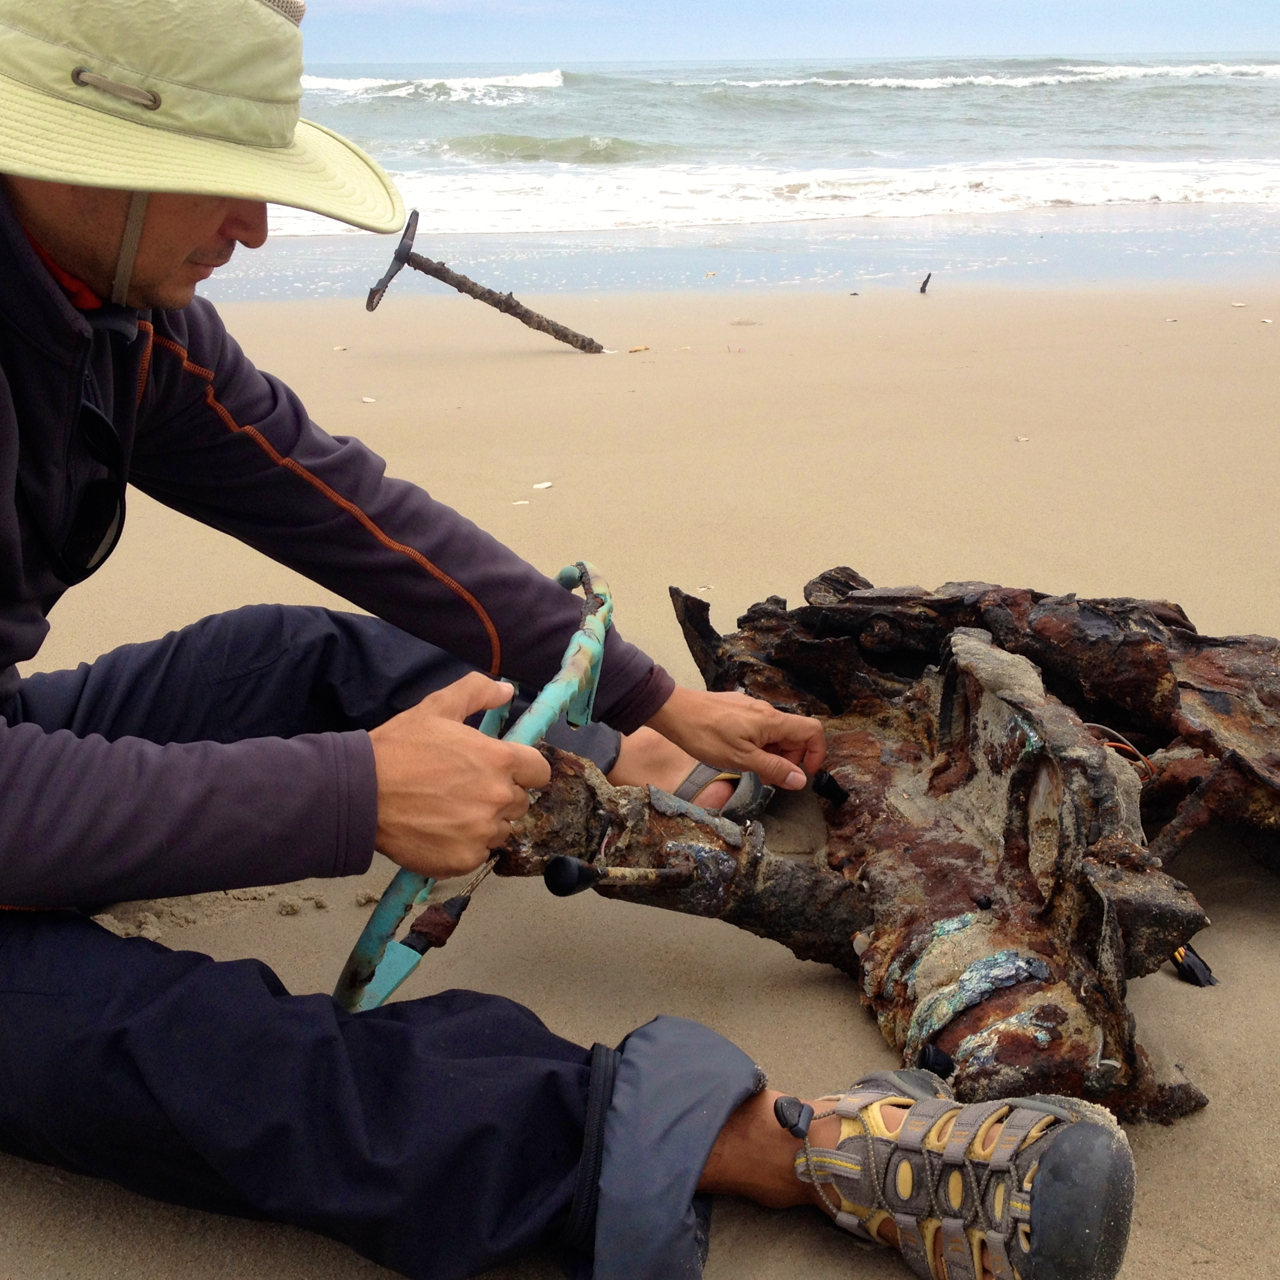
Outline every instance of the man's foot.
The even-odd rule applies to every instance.
[[[941,1080],[924,1071],[900,1071],[867,1077],[838,1099],[819,1099],[809,1104],[819,1113],[803,1141],[782,1128],[773,1106],[783,1095],[765,1090],[739,1108],[724,1130],[705,1168],[700,1190],[741,1194],[775,1208],[813,1202],[854,1235],[899,1248],[910,1267],[925,1280],[1026,1280],[1033,1273],[1061,1280],[1112,1280],[1123,1259],[1133,1198],[1133,1165],[1125,1137],[1106,1110],[1071,1098],[1017,1099],[962,1108]]]
[[[653,785],[674,794],[699,762],[653,729],[644,727],[623,737],[617,761],[606,779],[615,786]],[[735,783],[718,779],[711,782],[696,794],[694,802],[704,808],[719,810],[734,794]]]

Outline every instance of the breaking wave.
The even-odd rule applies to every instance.
[[[739,79],[721,79],[710,83],[726,87],[745,89],[790,89],[806,87],[924,90],[969,88],[1027,88],[1108,83],[1129,80],[1163,80],[1180,81],[1229,78],[1248,79],[1280,78],[1280,64],[1247,64],[1206,63],[1198,64],[1152,66],[1134,65],[1065,65],[1043,73],[1016,75],[998,73],[907,77],[899,76],[858,77],[836,73],[795,78],[749,80]],[[684,86],[693,87],[708,82],[684,81]]]
[[[685,228],[846,219],[976,215],[1048,208],[1151,204],[1280,207],[1280,58],[1199,56],[1138,59],[1032,58],[623,65],[563,70],[415,65],[314,67],[305,80],[304,113],[352,138],[394,172],[409,204],[421,208],[424,229],[463,234]],[[292,213],[277,213],[275,229],[301,235],[334,230],[332,223]]]
[[[303,91],[331,99],[385,99],[408,98],[505,105],[520,99],[525,91],[564,88],[564,73],[558,70],[546,72],[480,77],[394,79],[363,77],[341,78],[303,75]]]
[[[456,166],[395,175],[407,205],[421,209],[421,230],[443,234],[595,231],[705,227],[859,218],[989,214],[1049,208],[1148,204],[1201,205],[1257,204],[1280,207],[1280,160],[1181,163],[1041,159],[1024,161],[919,167],[794,170],[727,164],[655,164],[592,169],[573,164]],[[273,231],[278,234],[333,234],[336,224],[291,210],[274,210]]]

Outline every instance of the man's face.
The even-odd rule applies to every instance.
[[[256,249],[267,239],[266,207],[264,202],[205,196],[157,193],[150,196],[127,301],[135,308],[180,309],[192,300],[197,284],[229,260],[237,243]],[[109,298],[131,196],[128,192],[66,185],[5,176],[0,181],[24,228],[62,268],[83,281],[103,298]]]

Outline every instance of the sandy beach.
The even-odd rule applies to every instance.
[[[705,594],[722,631],[751,603],[774,593],[798,601],[804,581],[835,564],[852,565],[880,587],[975,579],[1047,591],[1173,599],[1207,634],[1280,633],[1280,523],[1276,517],[1280,278],[1252,285],[1084,286],[1046,290],[935,284],[924,298],[912,291],[531,296],[521,299],[617,351],[586,357],[460,297],[389,297],[373,316],[356,300],[226,304],[221,311],[252,359],[293,386],[328,431],[361,436],[397,474],[422,484],[547,571],[585,556],[610,575],[619,629],[687,683],[698,683],[666,598],[669,584]],[[894,1059],[844,976],[723,925],[585,897],[555,901],[538,882],[488,881],[448,950],[428,958],[401,995],[461,986],[508,995],[532,1006],[559,1034],[610,1043],[660,1011],[698,1018],[739,1042],[783,1089],[826,1092]],[[1175,865],[1214,921],[1195,943],[1222,981],[1207,991],[1180,984],[1169,967],[1130,986],[1140,1040],[1158,1063],[1179,1064],[1213,1099],[1208,1110],[1171,1128],[1132,1128],[1140,1191],[1124,1280],[1248,1280],[1271,1273],[1264,1244],[1280,1227],[1280,1011],[1280,881],[1251,860],[1246,842],[1225,837],[1196,846]],[[328,1280],[389,1275],[334,1243],[291,1229],[152,1204],[109,1185],[0,1157],[0,1279]],[[292,573],[134,493],[123,543],[104,569],[57,606],[51,636],[30,671],[59,668],[246,602],[342,603]],[[155,911],[153,930],[167,946],[268,961],[296,992],[328,990],[368,911],[356,895],[385,886],[391,868],[379,858],[367,876]],[[863,1252],[812,1212],[774,1213],[726,1200],[717,1207],[708,1280],[905,1278],[895,1254]],[[560,1273],[545,1259],[533,1259],[492,1274],[495,1280],[545,1280]]]

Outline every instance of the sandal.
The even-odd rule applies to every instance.
[[[1125,1255],[1134,1195],[1134,1167],[1126,1136],[1106,1109],[1073,1098],[1042,1095],[961,1106],[943,1080],[924,1070],[903,1069],[864,1076],[819,1116],[841,1116],[841,1138],[834,1150],[813,1148],[808,1139],[809,1109],[786,1097],[774,1107],[780,1123],[806,1144],[795,1159],[799,1180],[814,1184],[839,1226],[860,1238],[884,1245],[877,1231],[888,1220],[895,1225],[903,1258],[921,1280],[982,1280],[984,1243],[995,1280],[1113,1280]],[[894,1137],[885,1129],[881,1110],[887,1105],[910,1108]],[[934,1265],[940,1232],[942,1266]],[[1002,1121],[998,1140],[989,1134]]]
[[[708,809],[707,812],[723,817],[739,825],[758,817],[767,807],[775,792],[775,787],[764,785],[755,772],[721,771],[700,762],[690,772],[673,794],[678,798],[695,804],[698,795],[715,781],[737,782],[736,789],[724,806],[718,809]]]

